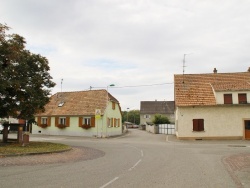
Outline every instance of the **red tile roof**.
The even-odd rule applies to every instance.
[[[81,115],[95,115],[95,110],[100,108],[103,115],[108,103],[107,102],[108,99],[106,90],[91,90],[87,91],[65,92],[59,92],[50,97],[50,101],[45,107],[45,112],[41,113],[35,115],[39,116],[68,115],[74,116]],[[117,99],[115,99],[109,92],[109,100],[119,103]],[[63,104],[60,108],[59,104],[61,103]]]
[[[250,72],[244,72],[240,73],[223,73],[201,74],[192,74],[178,75],[174,75],[175,99],[176,106],[184,106],[207,105],[216,105],[216,101],[213,90],[216,91],[250,91]]]

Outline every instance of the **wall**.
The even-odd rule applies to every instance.
[[[146,125],[146,131],[154,134],[159,134],[159,127],[155,125]]]
[[[176,114],[176,136],[181,139],[197,139],[201,138],[208,139],[244,139],[244,120],[250,119],[250,106],[248,105],[242,106],[244,105],[231,105],[227,106],[223,105],[224,106],[206,107],[177,107]],[[200,132],[194,132],[192,119],[204,119],[204,131]]]

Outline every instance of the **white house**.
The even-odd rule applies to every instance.
[[[213,74],[196,74],[174,75],[175,102],[176,112],[175,111],[176,119],[175,123],[176,125],[176,136],[180,139],[250,139],[250,72],[228,73],[217,73],[216,68]]]
[[[35,115],[36,122],[37,120],[37,125],[33,124],[32,129],[32,134],[58,135],[81,136],[86,136],[107,137],[122,134],[121,111],[120,105],[118,100],[105,90],[92,90],[88,91],[64,92],[57,93],[52,96],[49,103],[45,107],[45,111]]]

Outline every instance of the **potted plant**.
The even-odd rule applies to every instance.
[[[83,126],[82,124],[82,128],[87,129],[91,128],[91,126],[89,125],[84,124]]]

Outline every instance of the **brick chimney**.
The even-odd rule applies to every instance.
[[[217,69],[215,67],[213,71],[214,73],[215,75],[217,73]]]

